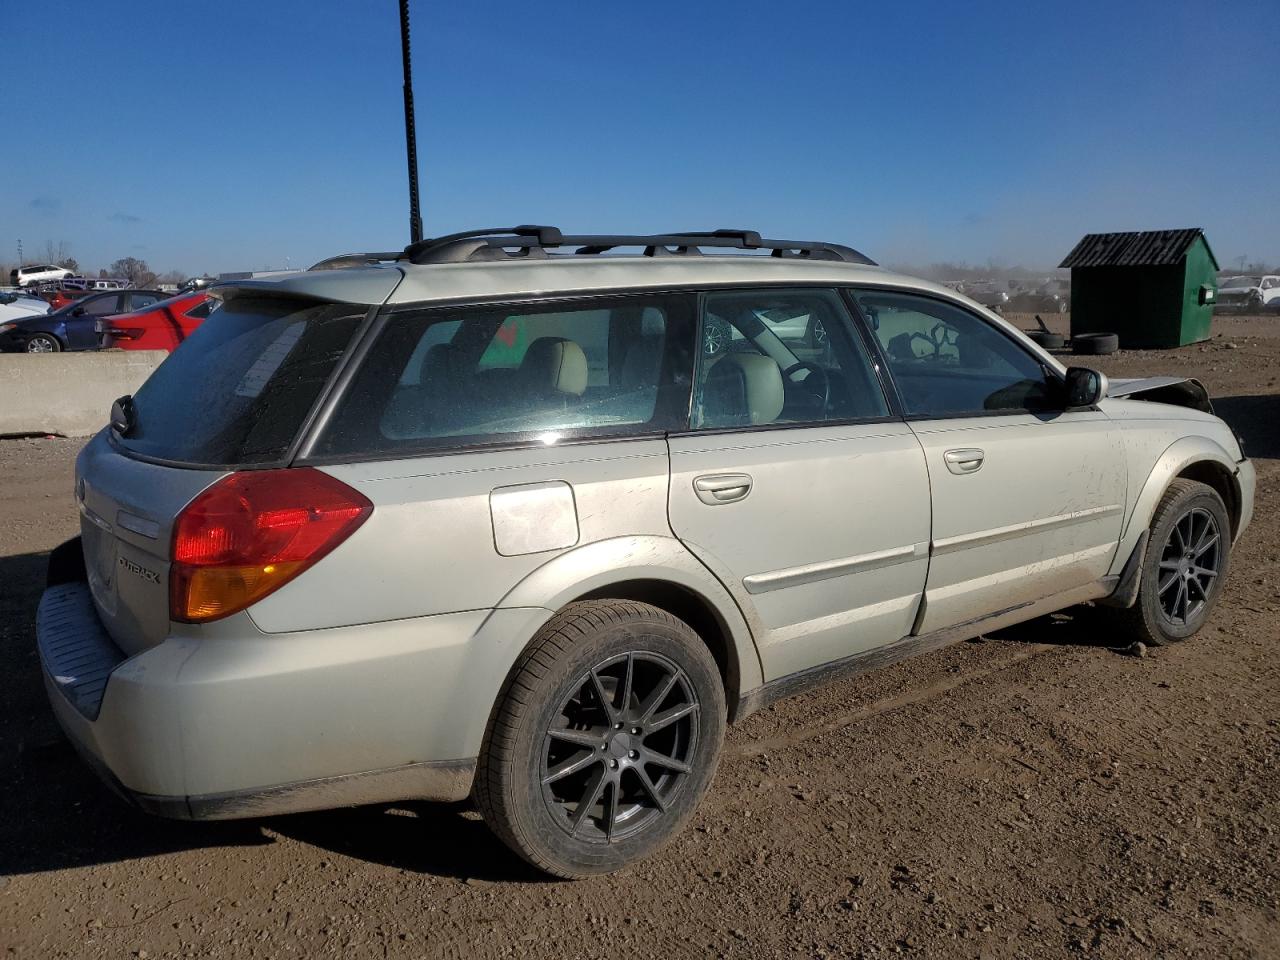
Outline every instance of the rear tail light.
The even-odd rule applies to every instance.
[[[357,491],[329,475],[310,467],[232,473],[202,492],[180,514],[174,527],[170,587],[171,619],[191,623],[209,622],[245,609],[303,572],[349,537],[372,514],[373,504]]]

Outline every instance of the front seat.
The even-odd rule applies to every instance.
[[[783,378],[776,362],[764,355],[749,353],[734,353],[724,355],[713,363],[708,371],[702,392],[700,426],[704,428],[760,425],[773,422],[782,411],[785,399]]]
[[[518,378],[524,395],[532,399],[556,400],[567,403],[585,394],[588,382],[588,364],[582,348],[572,340],[555,337],[540,337],[530,344],[520,365]]]

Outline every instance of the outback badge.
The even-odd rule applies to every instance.
[[[159,577],[157,573],[123,556],[119,556],[118,561],[119,565],[128,571],[150,583],[159,583]]]

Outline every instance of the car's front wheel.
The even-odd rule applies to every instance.
[[[548,873],[569,879],[610,872],[649,856],[681,829],[713,779],[725,728],[726,710],[720,675],[708,648],[688,625],[656,607],[629,601],[599,600],[572,604],[551,619],[518,661],[491,718],[477,772],[474,797],[488,825],[520,856]]]
[[[1231,539],[1230,518],[1219,494],[1209,485],[1185,479],[1175,479],[1163,495],[1151,522],[1137,600],[1125,614],[1138,639],[1154,646],[1179,641],[1196,634],[1206,621],[1222,589],[1228,568]]]
[[[56,337],[46,334],[36,334],[29,338],[26,344],[26,352],[31,353],[48,353],[59,352],[62,348],[61,344]]]

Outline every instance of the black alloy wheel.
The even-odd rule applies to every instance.
[[[1142,562],[1137,599],[1131,608],[1115,611],[1138,639],[1152,646],[1180,641],[1192,636],[1204,626],[1223,587],[1229,568],[1232,531],[1230,517],[1219,493],[1206,484],[1179,477],[1170,483],[1154,512],[1148,531],[1148,542]]]
[[[1217,521],[1208,509],[1192,508],[1173,524],[1162,550],[1158,568],[1161,573],[1157,589],[1161,608],[1169,623],[1177,627],[1183,627],[1197,619],[1207,603],[1219,574],[1223,548],[1222,537]]]
[[[517,660],[492,712],[479,758],[473,794],[488,825],[515,852],[541,870],[566,879],[611,872],[648,857],[680,831],[713,779],[726,723],[724,687],[719,668],[702,638],[687,624],[659,608],[635,601],[605,599],[573,602],[550,619]]]
[[[699,702],[683,669],[665,657],[647,652],[630,652],[609,658],[590,669],[559,706],[546,733],[543,757],[542,795],[553,817],[570,836],[601,842],[625,838],[665,814],[690,771],[699,734]]]

